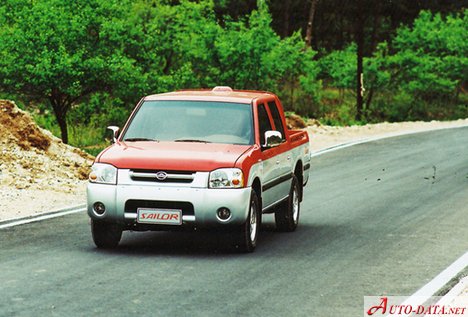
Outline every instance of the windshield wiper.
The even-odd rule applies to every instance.
[[[123,140],[126,141],[134,142],[138,141],[159,141],[154,139],[149,138],[145,138],[139,137],[137,138],[128,138]]]
[[[210,141],[195,139],[177,139],[173,141],[176,142],[190,142],[207,143],[211,143]]]

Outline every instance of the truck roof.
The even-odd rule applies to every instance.
[[[238,103],[251,103],[254,99],[262,97],[272,97],[275,95],[268,92],[260,91],[234,90],[226,86],[218,86],[212,89],[186,90],[182,90],[174,92],[150,95],[145,97],[144,100],[148,101],[165,100],[174,100],[207,101],[229,102]]]

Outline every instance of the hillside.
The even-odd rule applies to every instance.
[[[0,173],[1,185],[12,186],[18,189],[50,189],[58,191],[70,192],[75,188],[78,182],[87,179],[89,167],[92,163],[93,157],[78,149],[64,144],[49,132],[38,127],[29,114],[19,109],[12,101],[0,100]]]
[[[54,210],[62,207],[84,203],[85,191],[85,185],[90,166],[93,161],[93,157],[78,149],[62,143],[60,139],[53,136],[50,132],[38,127],[27,112],[20,110],[12,101],[0,100],[0,220],[26,216],[41,212]]]

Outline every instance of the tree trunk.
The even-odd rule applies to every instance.
[[[58,122],[61,132],[61,138],[63,142],[63,143],[68,144],[69,140],[68,139],[68,131],[66,117],[66,113],[65,113],[58,115],[56,113],[57,121]]]
[[[362,50],[359,50],[360,46],[358,45],[357,61],[356,86],[356,92],[357,96],[356,103],[356,120],[360,122],[363,118],[363,95],[364,91],[363,82],[363,61]]]
[[[355,36],[357,47],[357,61],[356,84],[356,120],[360,122],[363,118],[363,95],[364,91],[363,84],[363,66],[364,44],[364,22],[362,1],[358,1],[358,5],[356,19]]]
[[[364,108],[368,111],[369,108],[370,110],[370,106],[372,102],[374,91],[375,90],[372,86],[369,90],[369,91],[365,105],[366,107]]]
[[[306,36],[305,40],[307,47],[311,47],[312,39],[313,24],[316,8],[316,6],[319,0],[311,0],[311,4],[309,14],[307,26],[306,31]]]
[[[69,140],[68,139],[68,133],[66,117],[67,117],[67,113],[70,107],[70,105],[68,104],[57,95],[53,93],[53,94],[49,99],[51,104],[54,111],[54,113],[61,131],[61,138],[63,143],[68,144]]]

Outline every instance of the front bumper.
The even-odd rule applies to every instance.
[[[182,209],[182,224],[200,227],[210,227],[226,225],[237,225],[242,224],[246,221],[249,210],[251,188],[229,189],[219,189],[184,187],[148,185],[113,185],[89,183],[87,189],[87,207],[88,215],[93,219],[119,223],[129,227],[138,225],[136,221],[137,215],[136,211],[137,207],[168,208],[172,206],[178,209]],[[231,216],[228,220],[222,221],[216,215],[217,210],[223,207],[231,210]],[[95,212],[93,207],[96,202],[104,203],[106,211],[101,215]]]

